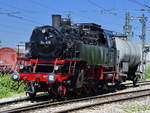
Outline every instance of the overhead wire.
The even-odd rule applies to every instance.
[[[104,15],[106,11],[107,13],[107,14],[115,16],[118,16],[118,14],[116,13],[111,12],[115,9],[114,8],[110,9],[107,9],[97,4],[91,0],[88,0],[88,2],[92,5],[93,5],[98,8],[103,10],[100,10],[101,14],[103,12]],[[112,24],[110,21],[109,23],[111,23],[111,24],[108,24],[108,21],[107,23],[102,22],[107,25],[112,25]],[[121,24],[117,24],[119,23],[115,24],[116,27],[116,25],[119,26],[124,26]],[[120,17],[120,18],[124,20],[123,18],[119,16]]]
[[[150,8],[150,6],[140,2],[136,0],[127,0],[129,1],[137,4],[146,8]]]
[[[55,9],[50,8],[46,5],[41,3],[34,0],[27,0],[30,2],[34,4],[38,5],[38,6],[43,8],[46,9],[57,12],[60,12],[64,14],[64,13],[68,13],[67,12],[67,11],[60,11]],[[98,22],[100,21],[92,17],[90,17],[86,15],[86,16],[82,14],[76,13],[78,12],[72,11],[68,11],[69,12],[70,12],[74,15],[77,15],[82,18],[87,19],[93,22],[93,21]],[[104,9],[103,6],[102,8]],[[120,25],[119,24],[119,26],[120,26]]]
[[[8,3],[7,6],[12,9],[13,8],[14,9],[18,9],[14,11],[15,10],[12,10],[4,8],[0,8],[0,15],[6,15],[6,16],[15,18],[19,20],[22,20],[20,21],[16,21],[12,23],[18,23],[26,22],[28,22],[24,24],[24,23],[22,24],[24,25],[20,28],[22,29],[18,28],[16,33],[15,31],[13,30],[17,28],[16,27],[8,25],[2,24],[0,24],[1,33],[9,33],[17,35],[23,35],[23,33],[22,32],[26,30],[23,30],[24,26],[28,26],[26,25],[31,26],[32,26],[36,24],[40,24],[41,26],[41,23],[39,23],[31,19],[27,18],[23,16],[18,16],[19,13],[20,15],[20,11],[16,11],[20,9],[16,7],[15,7],[11,5],[8,6]],[[26,10],[21,9],[22,10],[24,11],[22,12],[26,12]],[[7,4],[2,4],[5,6]],[[28,12],[26,13],[30,13],[32,12]]]
[[[107,14],[111,15],[115,17],[120,17],[118,18],[124,20],[124,18],[118,15],[118,12],[117,13],[113,11],[118,11],[120,10],[118,9],[113,8],[107,9],[103,7],[91,0],[88,0],[88,2],[92,5],[93,5],[98,8],[103,10],[100,10],[100,13],[103,14]]]
[[[150,7],[150,6],[144,3],[142,3],[136,0],[128,0],[128,1],[136,4],[141,6],[145,8],[148,8],[146,9],[141,9],[138,11],[147,11],[145,12],[150,13],[150,9],[149,11]],[[148,31],[147,29],[146,31]],[[148,24],[148,23],[147,22],[147,24]]]
[[[112,13],[112,9],[107,9],[97,4],[91,0],[88,0],[89,3],[100,9],[103,9],[99,11],[102,13],[104,13],[108,14],[106,13],[111,14],[115,16],[118,14],[113,12]]]
[[[42,25],[41,23],[31,19],[28,16],[16,16],[16,15],[12,14],[12,12],[15,12],[13,10],[8,10],[8,11],[11,11],[11,12],[7,13],[8,16],[14,17],[31,23],[39,24]],[[5,3],[0,1],[0,3],[4,4],[4,5],[8,6],[9,8],[13,8],[14,9],[20,10],[18,11],[19,12],[21,13],[20,11],[22,10],[22,12],[26,12],[26,13],[32,14],[32,11],[29,11],[21,8],[16,7]],[[3,8],[5,10],[5,9]],[[7,9],[6,10],[7,10]],[[5,13],[6,14],[6,13]]]
[[[55,11],[64,13],[64,11],[60,11],[50,8],[46,5],[44,4],[40,4],[42,3],[33,0],[29,0],[29,2],[33,2],[32,3],[37,5],[41,7],[46,9]],[[32,23],[38,24],[42,24],[38,22],[33,21],[35,20],[24,18],[26,17],[20,17],[15,15],[9,14],[8,13],[9,16],[17,18],[21,20],[28,21]],[[97,21],[97,22],[100,20],[97,20],[91,17],[85,16],[81,14],[81,15],[78,13],[71,11],[73,14],[78,15],[83,18],[85,18],[91,21]],[[92,2],[89,0],[89,2],[94,4],[95,5],[99,8],[101,8],[105,10],[105,11],[107,10],[103,7],[99,6],[95,4],[93,3],[95,2]],[[4,4],[7,5],[8,5],[8,6],[13,8],[15,9],[19,9],[21,8],[15,7],[8,4]],[[26,13],[26,10],[25,10],[22,9],[21,10],[25,11]],[[28,13],[32,13],[30,12],[29,12],[27,11]]]
[[[39,2],[33,0],[29,0],[27,1],[33,3],[31,4],[36,4],[36,5],[45,9],[57,12],[60,12],[58,10],[54,9],[53,8],[48,6],[44,4],[42,4]]]
[[[28,0],[28,1],[41,7],[45,9],[46,9],[57,12],[65,14],[63,13],[66,13],[71,12],[72,14],[77,15],[83,18],[85,18],[89,20],[90,20],[94,21],[92,20],[96,21],[98,21],[90,17],[86,16],[82,15],[84,14],[81,15],[78,13],[74,11],[64,11],[60,10],[62,11],[58,10],[57,10],[47,6],[48,5],[42,4],[41,3],[34,0]]]
[[[31,19],[26,18],[22,16],[17,16],[10,12],[11,13],[7,12],[9,13],[5,12],[0,12],[0,16],[2,14],[3,15],[7,15],[8,17],[12,17],[25,21],[29,22],[33,24],[33,23],[37,24],[41,24],[40,25],[42,24]]]
[[[28,10],[17,7],[4,2],[0,1],[0,3],[4,5],[9,7],[10,8],[16,9],[22,11],[26,13],[30,13],[30,14],[34,13],[38,13],[36,11]]]

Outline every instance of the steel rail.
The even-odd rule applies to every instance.
[[[4,111],[0,111],[0,112],[5,113],[12,113],[21,112],[33,110],[46,107],[54,107],[58,105],[62,105],[75,102],[80,102],[89,100],[94,99],[106,98],[114,96],[124,95],[136,93],[140,92],[144,92],[145,91],[145,92],[149,91],[148,95],[149,93],[150,95],[150,89],[144,89],[144,90],[130,91],[118,93],[114,93],[101,95],[89,97],[77,99],[70,100],[57,102],[51,103],[51,101],[49,101],[41,102],[30,105],[29,105],[22,107],[11,109]],[[145,96],[148,94],[146,93],[143,95],[141,96]],[[92,106],[101,104],[99,103],[93,105]],[[71,109],[67,111],[72,111],[73,109]],[[106,103],[108,103],[112,102],[110,101],[108,102]],[[80,108],[76,108],[74,109],[79,109]],[[58,111],[61,112],[65,112],[63,111]],[[88,106],[89,105],[85,106],[88,107]],[[84,105],[83,108],[85,108]],[[136,98],[138,97],[133,97]],[[140,95],[139,97],[141,97]],[[91,106],[90,104],[89,106]]]
[[[120,98],[116,98],[111,100],[106,101],[98,102],[91,104],[89,104],[81,106],[71,108],[63,110],[57,111],[54,113],[65,113],[73,111],[76,111],[84,109],[91,107],[100,105],[113,103],[116,102],[124,101],[131,100],[137,98],[144,97],[145,96],[149,96],[150,94],[150,89],[147,90],[143,91],[145,90],[142,91],[141,89],[142,94],[140,95],[133,96]],[[136,93],[138,92],[133,92]]]
[[[47,95],[49,94],[41,94],[39,95],[38,95],[35,97],[34,98],[26,97],[17,98],[12,100],[1,102],[0,103],[0,108],[11,105],[12,104],[18,103],[17,104],[22,102],[31,101],[32,102],[46,98],[50,97]]]

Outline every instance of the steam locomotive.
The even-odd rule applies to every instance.
[[[67,95],[73,94],[77,95],[94,93],[98,92],[102,89],[106,89],[109,82],[116,84],[120,83],[127,80],[132,80],[135,86],[138,78],[137,74],[138,70],[137,69],[141,62],[142,47],[140,45],[124,39],[125,36],[121,35],[115,35],[112,31],[106,30],[101,28],[101,26],[94,23],[86,23],[72,24],[70,18],[61,18],[61,15],[52,15],[52,26],[46,26],[36,27],[33,31],[30,40],[26,45],[26,55],[27,59],[30,63],[30,65],[26,66],[17,73],[12,74],[12,79],[15,81],[22,81],[27,84],[27,92],[29,96],[34,97],[37,92],[47,92],[51,95],[54,95],[59,97],[63,97]]]

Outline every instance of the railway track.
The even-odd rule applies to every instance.
[[[146,81],[141,81],[137,82],[137,85],[146,85],[150,84],[150,80],[144,80]],[[131,82],[129,83],[124,83],[124,85],[131,86],[129,85],[133,86],[133,83]]]
[[[43,99],[48,98],[48,94],[39,94],[41,95],[37,95],[34,99],[29,98],[31,97],[27,97],[17,98],[12,100],[1,102],[0,101],[0,106],[8,105],[13,103],[17,103],[25,101],[33,101],[33,102],[37,100],[45,100]]]
[[[20,99],[21,98],[19,98],[12,100],[1,102],[0,101],[0,106],[9,105],[13,103],[17,103],[25,101],[33,101],[34,102],[36,100],[43,99],[48,98],[48,95],[46,94],[42,95],[39,95],[37,96],[33,99],[32,99],[29,97],[24,97]],[[146,81],[142,81],[138,82],[138,85],[142,86],[147,85],[149,85],[150,84],[150,80]],[[124,85],[127,87],[133,87],[133,84],[131,83],[125,83]],[[41,99],[41,97],[42,97],[42,98]],[[45,98],[43,98],[43,97],[44,97]]]
[[[4,111],[0,111],[0,112],[5,113],[3,112],[8,113],[20,112],[25,111],[36,110],[36,109],[48,107],[50,112],[55,112],[52,110],[56,109],[61,108],[61,111],[54,111],[57,112],[64,112],[76,110],[81,109],[88,107],[95,106],[95,105],[99,105],[107,103],[120,101],[125,100],[136,98],[143,96],[148,96],[150,93],[150,89],[143,89],[145,90],[141,90],[129,92],[130,91],[119,93],[113,93],[101,95],[90,97],[83,98],[70,100],[63,101],[57,102],[53,102],[50,100],[41,102],[33,103],[33,104],[20,107],[11,109],[8,110],[8,109]],[[150,84],[150,82],[142,83],[142,82],[138,84],[143,85]],[[122,99],[115,96],[123,97],[127,97],[126,98],[122,98]],[[69,107],[68,109],[66,109],[68,105],[69,105]],[[70,106],[74,106],[73,108],[70,108],[71,107]],[[134,97],[131,96],[133,95]],[[63,108],[64,106],[64,110]],[[89,103],[91,104],[88,104]],[[82,106],[79,106],[80,105]]]
[[[105,104],[109,104],[115,102],[124,101],[133,99],[142,97],[147,96],[149,96],[150,94],[150,89],[145,89],[147,90],[141,90],[128,92],[118,93],[119,94],[106,95],[99,97],[95,97],[91,99],[91,98],[88,100],[87,100],[86,104],[82,104],[80,101],[80,104],[77,105],[77,103],[71,103],[70,106],[75,106],[71,108],[67,107],[61,110],[56,111],[56,113],[64,113],[68,112],[75,111],[83,109],[94,106],[99,105]]]
[[[52,101],[53,101],[57,100],[55,99],[52,100],[49,96],[48,94],[41,94],[39,95],[32,99],[33,98],[27,97],[17,98],[12,100],[1,102],[0,103],[0,112],[3,110],[8,109],[15,108],[19,106],[26,105],[28,105],[33,104],[37,102],[44,101],[48,100],[48,99]]]

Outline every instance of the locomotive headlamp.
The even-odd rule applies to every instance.
[[[55,66],[54,69],[55,70],[57,71],[59,68],[58,66]]]
[[[56,81],[56,77],[55,74],[52,73],[48,75],[47,79],[49,83],[54,83]]]
[[[15,81],[19,81],[20,80],[20,76],[19,73],[16,72],[12,74],[12,80]]]
[[[23,69],[24,67],[24,65],[20,65],[20,69]]]

